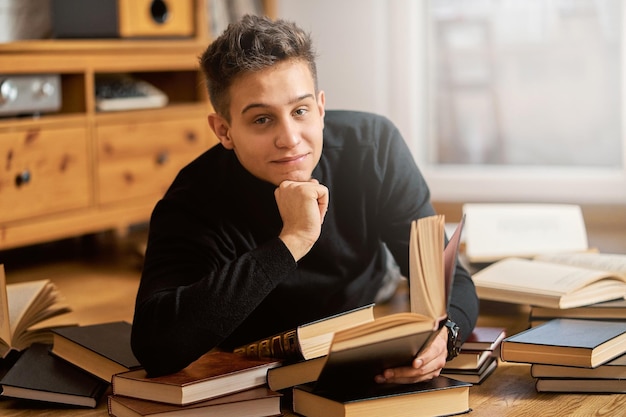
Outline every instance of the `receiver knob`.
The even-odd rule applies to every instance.
[[[34,96],[37,98],[45,98],[52,97],[55,92],[55,86],[51,82],[44,80],[37,80],[33,82],[33,83],[31,88]]]
[[[17,88],[10,80],[7,79],[0,81],[0,105],[14,101],[17,98],[18,92]]]

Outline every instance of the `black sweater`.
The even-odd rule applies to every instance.
[[[239,163],[234,153],[218,145],[204,153],[181,171],[152,214],[148,243],[133,323],[132,342],[134,353],[151,376],[177,371],[214,347],[229,349],[310,321],[373,302],[385,273],[385,265],[381,242],[385,242],[394,256],[404,276],[408,276],[408,245],[411,220],[434,214],[427,186],[398,130],[385,118],[360,112],[326,111],[323,152],[312,176],[328,188],[330,201],[320,237],[308,254],[297,263],[278,236],[282,225],[274,197],[274,186],[252,176]],[[478,300],[469,274],[461,266],[457,268],[449,313],[465,337],[472,331],[478,312]]]

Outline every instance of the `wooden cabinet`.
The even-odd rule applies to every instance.
[[[8,132],[0,132],[0,155],[4,156],[0,173],[0,211],[3,224],[70,210],[87,208],[90,204],[89,193],[89,175],[87,153],[87,129],[83,126],[52,128],[53,127],[30,126]]]
[[[103,205],[141,197],[163,194],[180,168],[196,156],[206,148],[206,115],[204,111],[186,111],[179,114],[165,113],[162,118],[154,120],[150,112],[145,112],[132,119],[97,122],[95,133],[97,171],[96,169],[97,199],[98,204]]]
[[[198,0],[195,4],[195,27],[205,30],[195,30],[193,37],[168,39],[58,40],[20,41],[0,45],[0,75],[60,74],[62,102],[60,110],[49,114],[0,117],[0,250],[109,229],[122,229],[134,223],[147,221],[154,206],[182,167],[218,141],[209,130],[206,117],[210,109],[202,77],[198,69],[198,57],[209,43],[205,2]],[[126,73],[151,83],[168,95],[168,104],[161,108],[107,112],[98,112],[95,103],[95,79],[98,74]]]

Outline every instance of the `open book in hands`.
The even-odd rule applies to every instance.
[[[454,274],[463,220],[459,225],[447,245],[445,241],[444,215],[435,215],[412,222],[409,248],[410,252],[410,268],[409,273],[411,312],[393,314],[335,333],[328,355],[315,388],[317,390],[358,388],[372,384],[376,375],[389,368],[408,366],[421,350],[425,348],[437,334],[447,318],[447,308]]]

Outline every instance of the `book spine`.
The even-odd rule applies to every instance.
[[[241,354],[250,357],[268,357],[280,359],[295,360],[300,360],[304,359],[298,341],[297,330],[293,329],[262,339],[234,349],[234,353]]]

